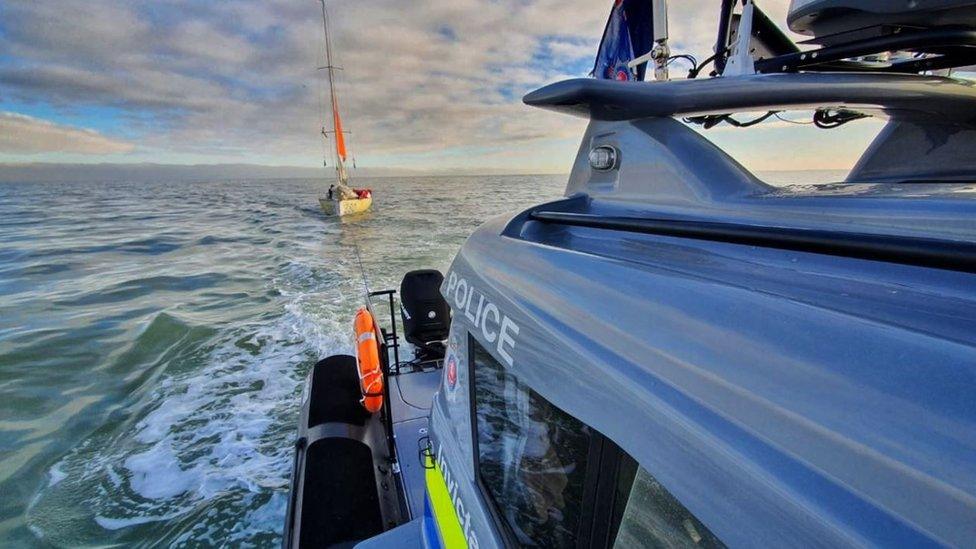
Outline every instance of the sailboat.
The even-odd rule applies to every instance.
[[[372,207],[372,191],[368,189],[354,189],[348,185],[349,178],[346,166],[348,155],[335,86],[335,68],[333,60],[328,18],[325,0],[320,0],[321,4],[325,42],[326,66],[321,68],[327,71],[332,115],[332,131],[327,131],[323,125],[322,134],[327,140],[330,135],[334,136],[333,156],[336,181],[329,189],[327,196],[319,198],[320,205],[326,214],[332,216],[341,216],[367,212]]]

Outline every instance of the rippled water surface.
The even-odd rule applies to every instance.
[[[372,288],[394,287],[407,270],[432,266],[444,271],[468,234],[487,218],[560,196],[565,177],[388,178],[369,182],[378,197],[374,213],[343,222],[322,216],[316,205],[320,184],[302,180],[132,184],[0,184],[0,537],[4,546],[187,545],[198,544],[277,545],[285,512],[292,443],[303,376],[316,360],[337,352],[351,352],[351,315],[362,300],[362,280],[353,245],[358,243]]]

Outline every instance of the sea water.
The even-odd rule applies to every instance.
[[[374,188],[374,212],[352,219],[325,218],[316,203],[325,185],[307,180],[194,182],[0,184],[0,546],[103,546],[276,545],[283,526],[301,386],[311,365],[332,353],[352,353],[352,316],[363,302],[364,270],[371,289],[395,288],[406,271],[425,267],[445,271],[467,236],[485,220],[561,196],[566,176],[387,178],[356,182]]]
[[[363,301],[364,282],[356,247],[372,289],[395,288],[406,271],[419,268],[446,269],[468,234],[488,218],[560,196],[566,177],[531,177],[441,177],[358,181],[375,189],[374,212],[352,219],[325,218],[316,202],[325,186],[305,180],[127,183],[0,184],[0,540],[2,545],[180,545],[190,542],[271,545],[278,543],[284,520],[301,385],[311,365],[330,354],[352,352],[352,316]]]

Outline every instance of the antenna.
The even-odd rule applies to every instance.
[[[652,0],[652,18],[654,47],[649,52],[634,59],[626,65],[632,70],[643,63],[653,62],[655,81],[664,81],[669,80],[668,65],[671,55],[668,43],[669,38],[667,4],[667,0]]]

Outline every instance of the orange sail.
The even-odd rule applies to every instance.
[[[346,147],[338,107],[337,100],[333,95],[333,111],[336,146],[337,153],[342,161],[346,161],[347,155]]]

